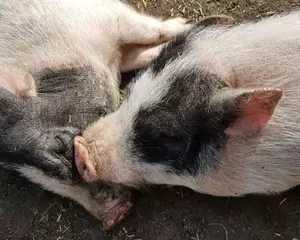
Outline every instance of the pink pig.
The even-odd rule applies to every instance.
[[[300,184],[300,70],[300,11],[287,14],[272,17],[256,22],[249,22],[234,26],[210,26],[196,25],[189,31],[180,35],[166,46],[151,66],[142,72],[128,88],[125,100],[117,111],[100,119],[89,126],[82,135],[75,138],[76,158],[77,168],[86,182],[101,180],[137,187],[149,184],[162,184],[186,186],[198,192],[219,196],[242,196],[246,194],[270,194],[282,192]]]

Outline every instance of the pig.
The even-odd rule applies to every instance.
[[[178,18],[164,20],[141,14],[118,0],[78,0],[74,1],[62,0],[0,0],[0,7],[0,96],[0,167],[13,170],[45,189],[74,200],[103,222],[105,230],[109,229],[122,219],[131,206],[129,188],[104,182],[89,185],[82,181],[74,165],[73,147],[74,139],[89,124],[101,117],[116,110],[120,102],[119,90],[120,80],[120,71],[128,71],[147,66],[160,52],[164,43],[170,40],[176,35],[190,28],[186,19]]]
[[[101,118],[89,126],[82,135],[75,138],[75,161],[80,174],[86,182],[91,183],[100,180],[138,188],[156,184],[177,185],[187,187],[201,193],[217,196],[244,196],[250,194],[277,194],[299,185],[300,181],[300,70],[300,11],[294,11],[255,21],[244,22],[239,24],[205,26],[196,24],[189,30],[179,35],[172,41],[166,45],[160,54],[149,67],[142,71],[128,87],[124,101],[118,110]]]

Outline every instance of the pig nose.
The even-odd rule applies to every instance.
[[[76,136],[74,140],[75,156],[75,163],[78,171],[84,181],[88,182],[92,182],[96,180],[97,180],[97,174],[95,166],[95,164],[92,160],[90,155],[88,151],[88,144],[83,137],[79,136]]]
[[[64,157],[67,161],[68,163],[73,157],[73,140],[76,135],[80,133],[78,129],[73,128],[69,128],[67,129],[59,130],[55,132],[54,138],[56,145],[53,150],[54,150],[55,153]]]

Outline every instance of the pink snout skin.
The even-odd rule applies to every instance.
[[[98,180],[98,178],[96,170],[94,165],[90,158],[89,151],[88,153],[88,148],[86,147],[86,143],[84,138],[80,136],[76,136],[74,140],[75,154],[75,163],[79,173],[85,182],[89,183]]]

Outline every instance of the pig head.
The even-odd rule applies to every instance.
[[[101,183],[89,185],[81,180],[73,161],[74,157],[73,140],[75,136],[81,133],[80,127],[96,119],[102,114],[109,110],[107,104],[100,100],[91,92],[84,99],[80,96],[75,97],[74,92],[83,84],[83,76],[87,79],[92,69],[83,67],[76,69],[46,69],[33,76],[15,68],[0,68],[1,75],[0,90],[0,125],[2,129],[0,139],[0,166],[18,172],[23,176],[49,190],[66,197],[73,199],[87,209],[90,213],[103,222],[104,229],[108,230],[123,218],[132,205],[129,201],[132,193],[123,187]],[[39,83],[39,88],[35,90],[35,80]],[[97,90],[96,86],[90,91]]]

